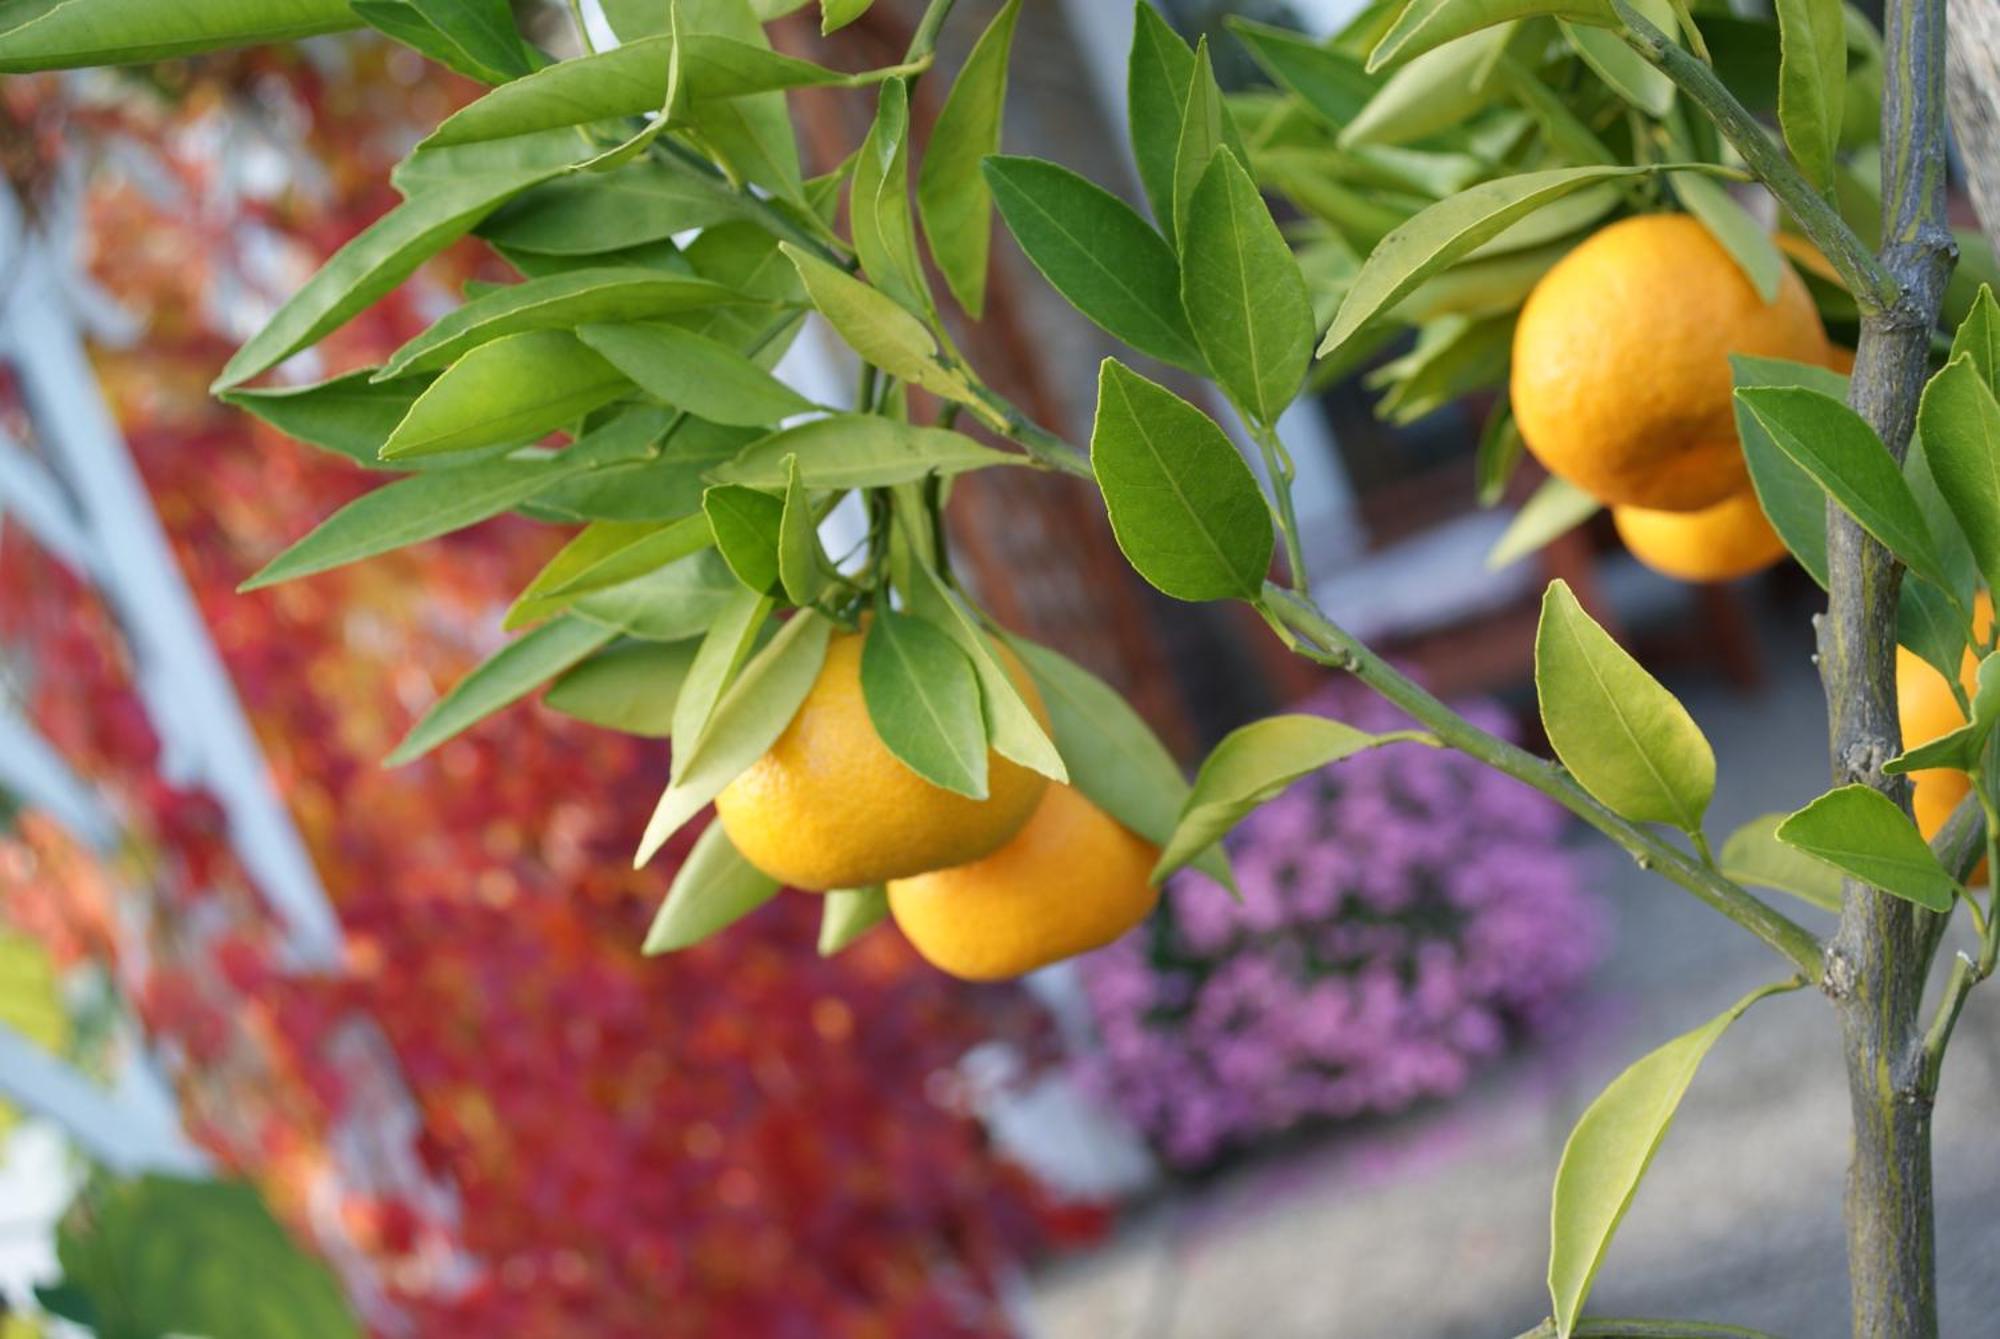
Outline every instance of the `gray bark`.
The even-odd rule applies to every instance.
[[[1930,913],[1850,880],[1838,932],[1829,946],[1825,986],[1840,1014],[1852,1102],[1853,1139],[1846,1205],[1855,1339],[1934,1339],[1937,1333],[1930,1102],[1923,1088],[1923,992],[1935,937]],[[1849,402],[1900,460],[1907,448],[1927,367],[1929,341],[1955,254],[1945,221],[1944,110],[1945,10],[1943,0],[1890,0],[1885,18],[1883,261],[1901,289],[1896,302],[1864,318]],[[1843,511],[1829,506],[1830,607],[1818,630],[1822,673],[1828,704],[1834,782],[1869,784],[1908,806],[1908,787],[1881,768],[1901,747],[1893,673],[1900,565]]]

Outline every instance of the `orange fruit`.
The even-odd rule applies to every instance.
[[[1965,724],[1965,717],[1943,676],[1931,665],[1899,645],[1896,664],[1898,711],[1903,745],[1906,750],[1935,739]],[[1933,837],[1970,790],[1970,780],[1964,773],[1951,769],[1927,769],[1909,773],[1913,786],[1913,810],[1919,829],[1926,839]],[[1982,592],[1975,608],[1975,633],[1981,641],[1989,634],[1994,612],[1990,598]],[[1960,682],[1969,697],[1976,687],[1977,656],[1969,648],[1963,657]]]
[[[1826,357],[1826,335],[1799,276],[1785,268],[1776,301],[1765,305],[1730,256],[1699,221],[1682,214],[1656,214],[1623,219],[1597,232],[1561,260],[1539,281],[1522,308],[1513,343],[1510,396],[1515,419],[1527,446],[1548,470],[1611,505],[1674,511],[1699,511],[1743,491],[1748,481],[1734,426],[1730,353],[1819,362]]]
[[[1770,566],[1786,555],[1784,544],[1768,522],[1754,492],[1747,489],[1709,507],[1693,512],[1659,511],[1633,507],[1612,508],[1614,526],[1628,550],[1644,564],[1668,576],[1687,582],[1721,582],[1741,577]]]
[[[823,668],[791,722],[770,749],[718,795],[715,810],[726,832],[745,860],[790,887],[813,891],[862,887],[980,858],[1007,843],[1028,821],[1048,784],[1045,777],[997,754],[988,754],[988,798],[980,801],[937,786],[910,769],[882,743],[869,716],[860,683],[862,633],[842,633],[831,638]],[[1031,678],[1009,648],[996,642],[994,649],[1025,699],[1046,727],[1046,711]]]
[[[891,916],[922,957],[946,973],[969,980],[1007,979],[1110,943],[1145,919],[1157,903],[1158,891],[1148,881],[1159,850],[1116,822],[1070,785],[1048,785],[1036,812],[1011,842],[978,861],[887,883]]]

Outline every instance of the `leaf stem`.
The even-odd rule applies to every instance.
[[[1589,794],[1566,771],[1472,724],[1333,622],[1306,597],[1267,582],[1262,602],[1267,614],[1288,625],[1297,636],[1294,645],[1300,653],[1320,663],[1348,671],[1430,729],[1446,744],[1548,795],[1613,840],[1640,865],[1676,883],[1766,943],[1815,984],[1823,972],[1823,947],[1810,931],[1648,829],[1623,818]]]
[[[1940,1083],[1944,1056],[1956,1024],[1971,990],[1982,977],[1978,968],[1966,954],[1960,952],[1955,957],[1935,1014],[1924,1038],[1918,1091],[1924,1097],[1934,1099]]]
[[[1292,587],[1303,595],[1309,591],[1310,578],[1303,554],[1302,538],[1297,519],[1293,490],[1296,471],[1292,457],[1277,433],[1275,424],[1265,424],[1253,416],[1243,415],[1259,448],[1272,484]]]
[[[918,23],[905,56],[906,63],[925,61],[934,53],[938,36],[945,21],[954,7],[956,0],[930,0]]]
[[[992,415],[991,424],[1028,451],[1031,458],[1040,467],[1090,480],[1095,477],[1087,454],[1064,439],[1037,424],[1010,401],[975,379],[973,386],[975,397]]]
[[[1899,306],[1904,293],[1894,277],[1832,206],[1809,183],[1765,129],[1725,86],[1714,70],[1672,40],[1623,0],[1612,0],[1623,26],[1619,35],[1705,111],[1763,183],[1774,193],[1836,270],[1864,312],[1883,312]]]

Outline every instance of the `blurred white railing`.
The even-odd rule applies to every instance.
[[[161,746],[160,767],[165,780],[212,796],[226,815],[230,844],[282,934],[282,966],[299,973],[338,973],[344,960],[341,928],[165,536],[146,489],[99,389],[86,352],[86,334],[116,338],[115,312],[70,264],[60,224],[31,228],[13,195],[0,191],[0,358],[14,373],[32,428],[32,444],[0,438],[0,524],[19,523],[39,546],[91,586],[113,616],[127,644],[136,687]],[[420,1121],[391,1049],[372,1019],[358,1013],[340,1026],[334,1048],[351,1096],[341,1124],[329,1134],[330,1170],[308,1196],[317,1237],[369,1323],[385,1333],[402,1328],[371,1268],[340,1219],[339,1201],[348,1194],[400,1196],[436,1221],[456,1221],[455,1193],[426,1174],[413,1149]],[[108,1087],[0,1026],[0,1097],[61,1127],[81,1153],[117,1172],[200,1172],[211,1164],[182,1128],[171,1084],[177,1059],[147,1047],[136,1026],[114,1082]],[[110,854],[122,841],[118,816],[45,740],[0,699],[0,788],[95,851]],[[120,934],[138,962],[145,962],[152,906],[146,889],[119,896]],[[454,1256],[435,1262],[442,1280],[462,1277],[465,1264]],[[60,665],[40,665],[29,672],[60,675]]]

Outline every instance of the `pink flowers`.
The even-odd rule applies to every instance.
[[[1188,1168],[1305,1121],[1385,1113],[1461,1090],[1477,1066],[1549,1016],[1598,959],[1602,923],[1561,840],[1566,816],[1535,793],[1452,752],[1399,744],[1345,761],[1301,782],[1248,818],[1228,842],[1244,898],[1239,902],[1192,870],[1176,877],[1154,922],[1082,964],[1103,1047],[1076,1062],[1085,1082],[1141,1128],[1170,1163]],[[1397,712],[1357,687],[1341,683],[1302,705],[1374,731],[1405,725]],[[1489,728],[1504,730],[1505,716],[1490,706],[1469,713]]]

